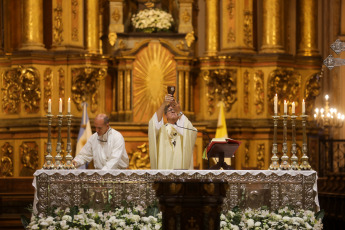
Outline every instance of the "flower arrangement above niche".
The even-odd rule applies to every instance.
[[[140,11],[136,14],[133,15],[131,19],[133,27],[134,27],[136,31],[149,33],[158,32],[166,32],[170,31],[171,28],[174,21],[172,15],[160,9],[154,8],[148,8],[150,9],[145,9]]]

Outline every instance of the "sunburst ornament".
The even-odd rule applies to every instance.
[[[136,55],[136,59],[133,64],[133,121],[138,122],[147,122],[163,102],[165,94],[167,94],[167,86],[176,85],[176,61],[174,60],[174,56],[169,50],[165,48],[158,42],[150,42],[148,46],[144,48]]]

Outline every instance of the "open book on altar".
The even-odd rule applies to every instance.
[[[233,156],[241,143],[240,141],[237,141],[230,138],[213,138],[207,148],[207,156],[208,158],[217,157],[224,157],[229,158]]]

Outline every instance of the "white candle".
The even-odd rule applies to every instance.
[[[274,114],[277,114],[278,113],[277,109],[278,111],[278,99],[277,94],[275,94],[274,99]]]
[[[62,113],[62,99],[60,97],[59,104],[59,113]]]
[[[48,113],[51,113],[51,99],[49,99],[48,102]]]
[[[71,111],[71,102],[69,97],[68,102],[68,111],[66,112],[70,113]]]
[[[302,113],[304,116],[305,112],[305,102],[303,98],[302,107]]]
[[[295,114],[295,102],[292,102],[292,114]]]
[[[284,114],[287,114],[287,103],[285,99],[284,102]]]

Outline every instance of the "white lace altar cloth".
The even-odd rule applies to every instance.
[[[49,207],[61,207],[63,208],[75,206],[87,205],[96,209],[100,209],[110,205],[114,207],[120,206],[123,201],[137,205],[141,205],[145,207],[157,200],[153,186],[154,181],[165,179],[173,180],[206,179],[211,181],[215,179],[221,179],[227,181],[229,185],[226,198],[224,199],[223,210],[231,210],[234,206],[257,208],[262,206],[266,206],[273,210],[283,207],[288,205],[295,208],[301,208],[315,211],[319,211],[319,205],[317,193],[317,173],[314,171],[272,170],[105,170],[37,170],[34,174],[33,186],[35,187],[35,196],[33,208],[35,213],[45,213]]]

